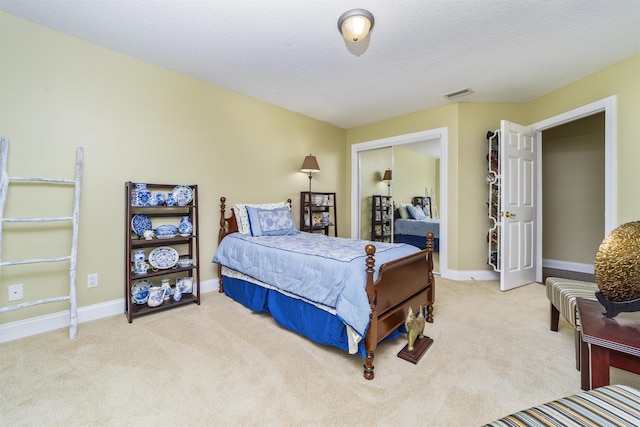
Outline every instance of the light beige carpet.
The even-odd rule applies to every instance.
[[[457,282],[436,278],[435,322],[425,328],[434,343],[417,366],[395,356],[406,342],[404,337],[380,345],[375,358],[375,379],[369,382],[362,377],[362,358],[319,345],[276,325],[269,315],[252,313],[220,293],[203,294],[201,306],[191,305],[135,319],[130,325],[123,315],[79,325],[78,339],[70,342],[67,330],[60,330],[0,345],[0,426],[107,426],[320,425],[381,425],[478,426],[515,411],[580,391],[580,376],[574,365],[573,334],[567,322],[561,321],[559,333],[549,331],[549,309],[543,285],[533,284],[504,293],[499,291],[497,282]],[[640,376],[612,369],[612,382],[630,384],[640,389]]]

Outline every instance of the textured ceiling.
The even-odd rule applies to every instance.
[[[474,93],[454,100],[462,102],[527,102],[640,52],[640,0],[359,0],[216,1],[206,0],[0,0],[0,10],[103,46],[344,128],[349,128],[451,103],[444,95],[470,86]],[[360,44],[347,45],[338,32],[337,19],[345,10],[364,7],[375,15],[375,26],[369,38]]]

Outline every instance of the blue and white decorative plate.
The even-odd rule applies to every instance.
[[[178,252],[174,248],[167,246],[162,246],[156,248],[149,254],[148,259],[149,264],[154,268],[159,269],[165,269],[174,267],[177,263],[179,256]]]
[[[155,232],[156,237],[161,238],[167,238],[167,236],[175,237],[176,234],[178,234],[178,227],[177,227],[173,225],[165,224],[166,225],[161,225],[156,227]]]
[[[147,280],[139,280],[133,285],[132,290],[132,301],[136,304],[146,304],[148,300],[149,296],[149,288],[153,286],[151,282]]]
[[[182,198],[184,198],[186,204],[190,204],[193,199],[193,192],[191,188],[187,186],[176,186],[171,192],[176,202]],[[177,197],[180,196],[182,197]]]
[[[148,230],[152,230],[152,223],[149,217],[145,215],[138,214],[134,215],[131,222],[133,231],[140,236],[144,236],[144,231]]]

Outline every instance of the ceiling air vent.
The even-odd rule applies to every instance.
[[[473,92],[470,88],[467,88],[449,93],[445,95],[444,96],[448,99],[452,99],[464,96],[473,93]]]

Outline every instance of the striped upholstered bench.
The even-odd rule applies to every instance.
[[[485,425],[491,427],[538,427],[549,426],[558,427],[565,426],[630,427],[640,427],[640,390],[624,385],[610,385],[583,392],[515,413]]]
[[[559,317],[560,313],[573,326],[574,332],[576,363],[576,369],[580,369],[580,325],[577,310],[576,298],[581,297],[592,300],[596,300],[595,293],[598,289],[596,282],[590,282],[553,277],[549,277],[545,279],[546,291],[546,295],[550,302],[550,329],[553,331],[558,331]]]

